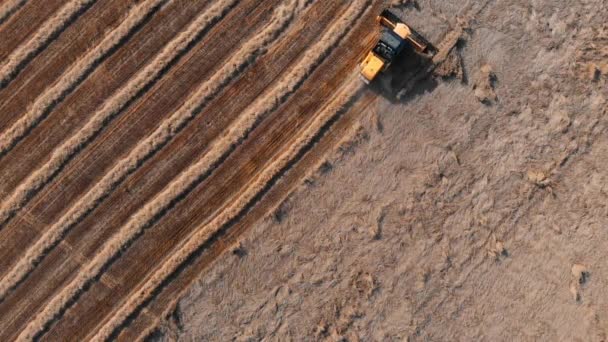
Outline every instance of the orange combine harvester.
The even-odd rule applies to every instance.
[[[369,83],[373,81],[379,73],[387,69],[390,65],[408,44],[418,53],[431,57],[436,53],[435,47],[388,9],[385,9],[376,19],[381,26],[381,33],[380,38],[374,47],[367,55],[361,64],[361,77],[365,83]]]

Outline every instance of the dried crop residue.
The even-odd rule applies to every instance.
[[[344,35],[346,29],[360,15],[365,1],[360,1],[352,5],[352,6],[335,25],[325,34],[316,47],[310,50],[293,69],[289,75],[285,76],[283,81],[255,104],[251,106],[250,112],[242,114],[241,118],[245,118],[245,120],[239,119],[239,122],[247,122],[247,125],[233,125],[236,129],[223,137],[220,143],[215,145],[222,147],[217,149],[211,149],[213,152],[205,157],[199,164],[192,167],[184,173],[184,178],[191,179],[188,182],[179,180],[174,183],[178,185],[182,183],[181,187],[187,186],[202,174],[206,173],[207,168],[214,163],[220,154],[226,153],[227,147],[237,141],[242,140],[244,133],[252,129],[251,126],[257,120],[259,116],[275,107],[278,101],[294,90],[294,87],[301,82],[303,77],[311,72],[318,64],[323,56],[327,56],[327,50],[332,48],[340,37]],[[167,191],[172,197],[168,197],[168,202],[183,190],[178,189]],[[147,217],[154,217],[157,215],[155,211],[147,213]],[[144,220],[141,220],[143,225],[148,222]],[[156,198],[168,196],[162,195]]]
[[[477,76],[476,82],[473,87],[475,91],[475,95],[479,101],[485,104],[491,104],[497,101],[498,99],[494,89],[497,81],[496,76],[492,70],[490,65],[486,64],[481,67]]]
[[[78,15],[96,0],[72,0],[64,5],[53,17],[46,21],[43,25],[29,41],[10,54],[0,67],[0,88],[4,88],[16,75],[24,65],[48,43],[55,36]]]
[[[47,115],[51,109],[50,107],[55,105],[70,92],[91,73],[98,64],[119,44],[123,42],[125,37],[134,29],[154,10],[167,0],[150,0],[142,3],[133,9],[117,28],[113,30],[105,37],[103,41],[79,60],[57,81],[55,85],[47,89],[41,96],[36,99],[25,114],[13,125],[0,135],[0,156],[4,155],[28,132]]]
[[[306,78],[312,74],[314,79],[331,79],[329,90],[335,91],[346,76],[343,71],[350,72],[350,67],[334,68],[335,60],[340,57],[333,53],[334,50],[347,51],[351,58],[345,61],[348,66],[356,65],[356,61],[352,58],[355,54],[346,47],[354,43],[351,37],[344,39],[354,24],[359,25],[359,13],[353,10],[346,11],[351,20],[330,21],[331,16],[325,15],[322,20],[322,27],[318,29],[304,29],[305,25],[298,15],[304,8],[313,3],[312,1],[299,1],[290,3],[296,8],[291,17],[282,20],[287,26],[281,27],[277,24],[276,19],[264,24],[269,18],[261,15],[257,23],[248,22],[248,25],[260,29],[260,25],[268,35],[263,40],[241,39],[246,43],[235,54],[226,54],[226,60],[220,63],[214,77],[212,68],[208,71],[210,79],[190,78],[188,90],[180,97],[187,103],[177,103],[170,105],[177,109],[175,116],[168,116],[163,122],[163,116],[156,115],[157,118],[161,119],[159,128],[154,132],[155,124],[146,129],[151,133],[144,134],[138,131],[138,137],[129,143],[131,151],[126,148],[121,152],[131,159],[128,160],[130,169],[127,170],[115,168],[127,165],[125,159],[112,159],[115,164],[106,163],[108,169],[99,170],[99,179],[106,181],[79,185],[78,191],[88,191],[81,196],[70,194],[70,202],[77,198],[74,203],[64,203],[61,211],[55,211],[55,217],[60,219],[46,220],[38,217],[39,214],[35,208],[45,205],[45,199],[55,201],[53,196],[35,196],[36,200],[34,204],[29,203],[30,198],[26,196],[25,201],[14,211],[16,214],[5,228],[9,227],[4,231],[8,240],[21,240],[21,243],[14,243],[26,251],[20,255],[14,250],[5,252],[18,258],[13,266],[9,261],[9,267],[4,275],[1,285],[4,286],[3,310],[16,312],[10,317],[3,317],[0,320],[0,333],[3,339],[11,340],[25,334],[37,338],[42,336],[55,336],[56,331],[69,332],[70,323],[66,323],[66,311],[70,315],[73,313],[65,310],[73,307],[75,310],[81,310],[88,305],[90,292],[87,292],[88,285],[92,283],[94,288],[98,282],[101,285],[119,289],[119,286],[125,285],[127,288],[124,291],[121,288],[120,299],[115,300],[111,306],[103,310],[104,320],[95,321],[84,317],[81,322],[89,329],[93,330],[77,332],[75,330],[73,335],[83,337],[95,335],[95,324],[103,324],[113,317],[114,311],[121,308],[120,304],[136,295],[137,287],[145,284],[134,282],[122,285],[112,274],[105,274],[107,269],[103,267],[96,277],[95,272],[90,273],[92,278],[85,279],[85,288],[72,288],[75,292],[70,292],[74,300],[67,303],[67,306],[55,305],[59,302],[53,298],[64,295],[71,289],[81,263],[86,271],[91,260],[86,258],[92,257],[95,265],[109,260],[106,256],[98,258],[97,247],[89,252],[86,251],[93,242],[103,250],[112,233],[118,231],[123,223],[116,227],[108,227],[102,240],[96,241],[98,232],[83,232],[78,229],[77,235],[85,234],[82,236],[82,243],[71,242],[74,234],[71,233],[72,226],[80,227],[82,220],[95,210],[105,200],[105,197],[111,195],[114,199],[114,194],[122,195],[125,187],[122,184],[123,179],[150,159],[150,163],[157,163],[157,158],[149,158],[155,153],[175,144],[169,141],[179,134],[181,137],[183,134],[179,134],[184,127],[192,127],[186,124],[192,120],[196,122],[204,122],[209,120],[194,119],[206,106],[218,106],[220,101],[214,101],[217,92],[218,99],[226,99],[226,95],[231,92],[230,81],[237,80],[240,88],[247,85],[247,82],[256,82],[255,77],[251,78],[252,74],[239,78],[243,74],[243,70],[255,70],[263,72],[270,67],[274,67],[272,56],[265,55],[266,50],[281,51],[277,48],[296,47],[291,54],[283,55],[276,65],[289,66],[287,74],[281,75],[281,70],[273,70],[266,79],[260,80],[259,84],[252,84],[259,89],[251,92],[249,96],[254,100],[254,105],[243,105],[244,110],[239,110],[230,115],[233,117],[221,124],[225,126],[207,138],[211,146],[204,146],[201,141],[199,148],[218,156],[222,154],[212,151],[216,147],[225,148],[225,156],[234,152],[239,155],[240,151],[256,146],[248,134],[251,130],[258,141],[259,133],[266,130],[255,129],[260,125],[258,121],[263,121],[263,125],[273,127],[276,123],[280,123],[270,135],[271,140],[267,146],[269,153],[276,155],[288,149],[289,139],[293,133],[295,137],[305,127],[303,117],[296,121],[302,122],[302,125],[292,125],[288,131],[292,133],[281,136],[277,127],[286,125],[276,109],[294,111],[298,103],[307,103],[308,100],[300,92],[301,85],[304,85],[307,90],[314,83]],[[55,159],[52,162],[59,161],[57,172],[64,181],[75,175],[79,178],[87,174],[77,174],[80,164],[71,163],[75,156],[79,155],[78,159],[96,158],[86,146],[89,142],[85,141],[81,146],[72,145],[76,150],[61,163],[61,159]],[[120,126],[131,125],[134,128],[132,121],[138,119],[132,114],[138,111],[131,110],[119,120],[113,120],[110,130],[100,127],[101,134],[94,133],[90,141],[95,141],[95,146],[104,145],[110,135],[125,129]],[[83,128],[91,128],[90,124],[84,121],[99,117],[99,111],[132,81],[127,76],[115,82],[118,87],[122,81],[126,84],[113,94],[110,92],[117,87],[106,87],[112,89],[103,89],[110,96],[106,101],[95,100],[90,107],[102,104],[91,115],[88,115],[82,120]],[[184,231],[185,235],[176,240],[171,249],[165,249],[159,257],[159,263],[170,259],[172,250],[181,246],[182,238],[192,234],[195,227]],[[177,192],[162,200],[182,201],[181,196],[195,189],[196,183],[172,189]],[[51,190],[48,195],[52,195],[52,189],[58,189],[54,174],[38,185],[33,183],[32,194],[43,187]],[[237,21],[246,12],[242,10],[253,5],[235,6],[239,9],[227,17],[230,19],[218,18],[223,23],[217,27],[227,27],[227,22]],[[306,54],[307,48],[305,46],[294,46],[294,44],[315,42],[314,36],[324,32],[325,36],[333,35],[331,39],[323,38],[322,44],[314,46],[314,51]],[[149,197],[157,193],[163,184],[158,186],[148,185],[147,194],[138,199],[138,203],[152,203],[156,197]],[[67,142],[74,142],[75,140],[69,140],[83,132],[76,131],[76,135],[69,137],[63,143],[56,137],[54,139],[58,143],[53,156],[54,159]],[[99,77],[103,72],[93,72],[87,75],[87,89],[90,82],[106,81]],[[48,123],[59,122],[55,116],[36,128],[37,131],[45,131],[53,128]],[[125,56],[125,50],[139,44],[118,44],[116,48],[118,56]],[[297,33],[309,36],[300,40],[296,32],[285,31],[285,27],[290,27],[290,22],[297,20]],[[244,186],[255,179],[257,173],[242,172]],[[154,91],[150,92],[149,87],[144,87],[143,94],[153,93],[153,96],[165,97],[170,96],[157,91],[160,87],[153,86]],[[64,267],[56,272],[46,267],[62,260],[73,260],[63,263]],[[17,154],[32,147],[11,149],[6,152],[13,161]],[[52,316],[46,322],[36,321],[36,316],[41,310],[45,314],[51,313]],[[166,21],[172,19],[163,10],[149,22],[155,22],[157,19]],[[154,226],[158,219],[145,214],[143,224]],[[130,249],[131,242],[121,237],[119,249]],[[51,171],[43,168],[49,166],[48,160],[42,162],[43,169],[32,170],[40,176],[44,176],[42,172]],[[319,106],[302,105],[310,115],[315,114]],[[172,210],[152,210],[162,215],[172,216],[178,214]],[[22,231],[29,235],[27,238],[21,238],[21,232],[15,229],[25,222],[28,224]],[[238,113],[249,113],[250,121],[239,120]],[[368,3],[360,2],[354,8],[361,12]],[[167,170],[170,173],[162,177],[168,180],[175,176],[176,171]],[[22,187],[33,179],[25,177],[25,183],[18,183],[10,186]],[[142,208],[135,205],[130,209],[135,216]],[[193,172],[193,169],[186,163],[179,169]],[[148,21],[142,23],[144,29],[139,32],[149,34],[151,31],[146,29]],[[346,8],[349,4],[329,7],[338,12],[338,8]],[[236,123],[249,123],[236,129],[230,129]],[[23,145],[30,145],[35,139],[23,139]],[[328,5],[315,5],[315,12],[320,11]],[[215,27],[210,32],[214,37],[221,33]],[[145,280],[153,276],[151,267],[150,272],[143,274]],[[193,45],[200,45],[200,42],[208,41],[206,39],[196,39]],[[192,63],[176,63],[183,72],[184,66]],[[106,61],[100,61],[100,67],[96,69],[103,69],[107,64]],[[117,253],[121,265],[126,259],[121,257],[122,253]],[[128,75],[139,75],[136,68]],[[40,239],[32,230],[40,230]],[[197,56],[203,48],[196,46]],[[185,283],[178,284],[178,289],[188,285]],[[117,63],[114,57],[108,59],[111,63]],[[119,327],[124,325],[122,321],[115,322]],[[133,37],[138,37],[134,40],[141,41],[139,33]],[[197,90],[197,84],[207,84]],[[317,72],[317,68],[327,71],[324,73]],[[290,32],[283,40],[283,32]],[[280,44],[272,45],[280,37]],[[210,108],[212,112],[218,112],[218,108]],[[173,80],[174,72],[167,73]],[[68,101],[73,102],[74,98],[71,94]],[[183,143],[183,139],[178,139],[176,144]],[[24,79],[19,74],[18,83]],[[241,162],[230,157],[231,162]],[[65,64],[66,70],[70,70],[70,65]],[[217,141],[226,141],[218,146]],[[97,253],[85,256],[82,253]],[[213,159],[208,158],[207,163],[213,162]],[[153,60],[154,54],[150,53],[150,59]],[[38,324],[37,328],[32,329],[32,325]],[[179,26],[185,28],[187,25],[184,23]],[[34,240],[33,245],[29,246],[27,244]],[[97,46],[89,44],[93,50]],[[82,94],[78,89],[74,94]],[[25,291],[31,295],[21,295]],[[80,153],[81,148],[88,152]],[[139,154],[133,154],[132,151],[138,151]],[[109,172],[118,170],[118,174]],[[48,282],[42,279],[52,278]],[[75,130],[81,125],[74,125]],[[219,137],[215,143],[212,139]],[[218,48],[221,44],[212,45]],[[263,59],[256,56],[264,55]],[[187,59],[192,59],[189,53]],[[56,77],[62,77],[57,72]],[[32,162],[30,167],[36,167]],[[56,55],[50,54],[51,59]],[[271,83],[276,80],[278,84]],[[52,222],[46,227],[47,222]],[[255,97],[260,94],[262,95],[258,98]],[[26,207],[22,206],[28,202]],[[64,168],[64,165],[71,164]]]
[[[141,71],[122,88],[103,104],[85,125],[75,134],[54,151],[49,160],[40,168],[34,172],[22,183],[18,187],[0,207],[0,222],[4,222],[25,204],[27,200],[54,176],[59,169],[96,136],[100,130],[104,128],[112,118],[118,114],[135,97],[139,94],[141,90],[155,80],[162,70],[183,52],[189,45],[191,41],[218,18],[225,15],[226,10],[237,0],[224,0],[215,4],[195,20],[191,25],[169,44]],[[16,131],[27,131],[21,124],[17,123]],[[9,134],[7,140],[11,142],[14,137]]]
[[[266,46],[276,36],[276,27],[274,25],[261,34],[253,38],[246,44],[217,72],[207,81],[200,86],[180,109],[168,118],[148,137],[137,145],[128,156],[117,162],[113,168],[87,193],[76,202],[65,215],[49,228],[41,238],[26,252],[24,256],[4,279],[0,283],[0,298],[9,289],[26,276],[40,259],[45,251],[54,246],[67,230],[89,213],[121,182],[147,159],[156,152],[181,130],[204,106],[207,100],[221,90],[233,76],[237,72],[254,58],[258,52]]]
[[[228,252],[233,250],[232,244],[238,244],[238,236],[252,224],[268,213],[272,213],[288,194],[291,189],[298,186],[309,174],[308,170],[315,170],[323,160],[325,153],[341,141],[343,136],[348,136],[354,121],[374,98],[371,93],[367,94],[355,105],[339,115],[336,122],[323,129],[324,133],[322,138],[298,162],[291,165],[287,173],[280,177],[263,196],[247,214],[239,217],[238,222],[233,222],[217,234],[221,237],[214,236],[203,248],[204,257],[192,257],[176,276],[171,276],[171,281],[163,285],[162,290],[154,295],[150,302],[146,302],[145,309],[137,314],[134,321],[128,320],[121,329],[119,340],[130,340],[142,338],[158,325],[158,320],[169,314],[174,307],[175,301],[188,286],[197,273],[207,268],[217,256],[224,251]],[[372,6],[366,13],[364,22],[369,23],[352,32],[351,37],[359,37],[359,34],[368,32],[367,27],[371,27],[373,23],[373,18],[371,14],[375,13]],[[302,117],[314,117],[314,112],[310,111]],[[249,246],[244,246],[245,258]],[[271,157],[263,159],[271,161]],[[333,58],[339,58],[337,53]],[[207,253],[207,247],[212,249]],[[361,45],[367,44],[363,41]]]
[[[216,18],[224,14],[226,9],[230,7],[234,0],[229,0],[217,4],[204,13],[196,20],[158,55],[135,79],[105,104],[81,131],[63,144],[53,155],[50,161],[28,178],[12,196],[7,203],[3,204],[1,213],[5,215],[5,219],[24,204],[28,196],[32,191],[36,191],[54,175],[57,169],[63,166],[72,155],[81,150],[81,146],[89,139],[95,136],[96,132],[104,126],[108,117],[121,109],[138,90],[154,79],[161,70],[182,50],[186,48],[191,40],[203,30]],[[160,126],[158,130],[140,145],[125,159],[120,161],[100,182],[98,186],[85,195],[55,224],[50,227],[45,233],[25,254],[11,271],[0,281],[0,298],[4,297],[7,291],[23,278],[41,258],[44,252],[54,245],[72,225],[92,209],[108,192],[153,151],[166,141],[181,127],[180,122],[185,122],[192,111],[198,104],[194,102]],[[228,67],[235,69],[239,64],[235,64]],[[195,97],[194,101],[201,100]]]

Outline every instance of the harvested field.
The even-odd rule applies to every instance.
[[[1,68],[3,113],[22,113],[18,115],[2,114],[0,135],[1,181],[0,229],[2,252],[0,275],[0,310],[12,314],[0,316],[0,339],[103,339],[120,336],[149,304],[164,303],[152,321],[158,323],[174,302],[162,300],[159,295],[169,283],[173,291],[183,292],[194,279],[174,277],[221,228],[244,215],[286,170],[294,167],[336,114],[353,106],[362,95],[355,67],[375,33],[372,20],[381,3],[367,0],[330,2],[296,0],[263,2],[228,0],[201,2],[146,0],[132,3],[99,0],[65,2],[48,13],[33,32],[24,32],[15,18],[35,15],[40,10],[26,3],[7,4],[1,30],[24,33],[21,40],[1,42],[6,52]],[[78,41],[77,31],[85,31],[94,25],[102,34]],[[138,336],[155,327],[147,325]]]
[[[521,236],[542,239],[540,232],[520,231],[526,224],[558,229],[545,209],[560,210],[567,202],[574,210],[559,217],[564,221],[586,220],[593,227],[602,225],[606,207],[584,202],[574,194],[585,165],[592,169],[592,186],[582,188],[594,198],[606,197],[600,185],[604,177],[596,160],[605,151],[607,50],[606,5],[590,0],[569,11],[555,0],[545,0],[547,8],[517,0],[457,1],[397,1],[400,12],[440,49],[431,61],[409,52],[371,87],[358,80],[358,64],[379,34],[374,18],[388,1],[378,0],[125,0],[9,0],[0,0],[0,340],[278,340],[501,340],[508,336],[556,339],[578,337],[553,325],[562,311],[586,317],[584,340],[605,339],[606,314],[600,253],[563,252],[555,259],[568,264],[565,297],[557,290],[563,277],[551,278],[553,269],[543,269],[521,252],[546,260],[552,254],[537,244],[526,245]],[[490,328],[500,315],[484,316],[490,306],[518,316],[542,317],[542,323],[527,330],[509,317]],[[524,272],[543,274],[562,308],[549,307],[548,297]],[[586,17],[593,28],[578,28],[576,15],[592,5],[597,13]],[[608,246],[604,234],[582,229],[588,239],[594,233],[596,251]],[[492,297],[493,291],[519,298],[521,308]],[[533,293],[500,283],[502,275],[526,285]],[[569,243],[548,237],[554,249]],[[570,230],[568,237],[587,241]],[[463,329],[478,324],[480,330]]]

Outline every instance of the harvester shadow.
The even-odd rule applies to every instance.
[[[406,103],[416,97],[433,91],[439,83],[432,75],[432,59],[426,56],[416,53],[413,48],[406,48],[390,66],[390,67],[376,78],[370,85],[370,89],[378,95],[383,97],[395,104],[400,103]]]

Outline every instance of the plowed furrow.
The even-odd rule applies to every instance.
[[[28,0],[8,0],[8,1],[0,5],[0,25],[2,25],[8,18],[22,7],[24,6],[27,1]]]
[[[20,46],[8,56],[0,68],[0,88],[4,88],[25,65],[37,54],[43,49],[80,15],[90,7],[95,0],[73,0],[64,5],[57,13],[43,24],[33,36],[24,44]]]
[[[2,132],[0,136],[0,158],[9,151],[36,125],[48,115],[56,105],[60,102],[91,74],[100,63],[131,37],[135,30],[139,28],[166,0],[149,0],[143,2],[131,10],[118,26],[107,34],[101,42],[79,59],[53,84],[34,100],[24,114],[11,126]],[[9,97],[6,102],[10,101]]]
[[[212,5],[209,11],[202,14],[184,31],[174,40],[164,47],[162,51],[141,71],[122,88],[110,98],[96,111],[83,128],[54,150],[49,160],[40,168],[29,175],[26,179],[0,206],[0,222],[4,222],[25,204],[29,198],[43,186],[77,153],[82,149],[117,115],[130,103],[137,97],[141,96],[143,91],[159,78],[175,60],[180,57],[191,48],[191,43],[206,29],[220,19],[237,0],[224,0]],[[151,9],[159,5],[164,0],[152,0],[143,4]],[[0,298],[4,296],[3,288],[0,288]],[[4,140],[0,138],[0,148]]]
[[[111,240],[107,242],[95,258],[86,266],[84,270],[77,275],[73,281],[51,300],[44,310],[33,319],[19,335],[18,339],[30,339],[36,336],[47,327],[52,324],[66,307],[83,289],[103,268],[109,260],[113,258],[116,253],[120,251],[124,244],[134,236],[141,227],[142,223],[141,217],[151,211],[156,210],[163,201],[159,203],[154,203],[142,210],[143,214],[135,215],[130,224],[122,231]],[[259,44],[275,38],[277,34],[293,17],[296,6],[298,1],[294,0],[285,5],[278,8],[275,17],[260,34],[259,41],[256,39],[251,40]]]
[[[117,311],[113,316],[94,336],[92,341],[104,341],[111,336],[116,337],[119,333],[118,329],[124,321],[140,307],[189,257],[215,233],[249,206],[253,205],[252,203],[276,176],[284,169],[301,153],[331,118],[349,102],[358,95],[362,85],[356,77],[352,77],[341,94],[325,108],[321,112],[313,121],[289,146],[287,150],[276,157],[275,161],[265,169],[242,191],[240,196],[232,201],[230,205],[222,209],[216,217],[207,224],[196,229],[171,255],[159,268]]]

